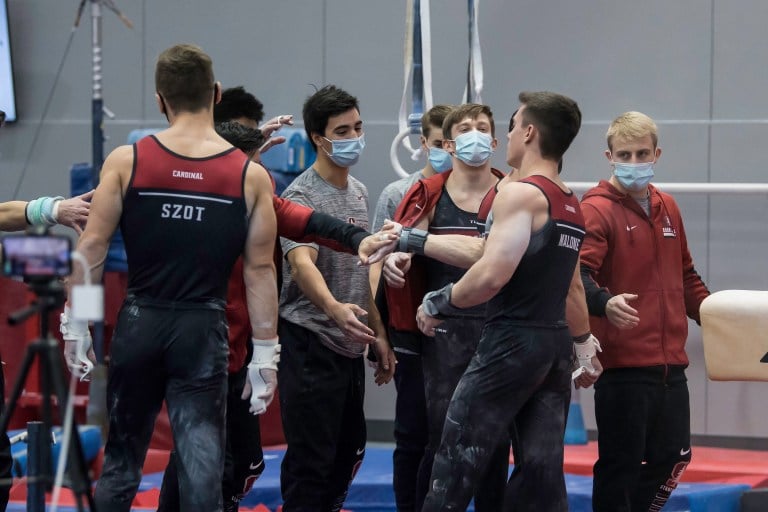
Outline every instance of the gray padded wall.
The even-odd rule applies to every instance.
[[[763,43],[768,4],[760,0],[649,0],[643,3],[600,0],[482,0],[479,19],[485,71],[484,101],[495,111],[500,145],[493,163],[504,168],[505,129],[521,89],[551,89],[577,99],[585,116],[582,131],[565,157],[567,180],[586,181],[606,177],[610,171],[603,154],[608,121],[625,110],[642,110],[658,120],[663,154],[657,168],[658,181],[764,182],[765,155],[757,148],[768,134],[765,96],[768,80],[761,64],[768,60],[768,46]],[[368,146],[355,172],[369,187],[371,208],[385,184],[396,178],[389,163],[389,146],[397,130],[396,119],[403,82],[404,0],[287,0],[280,2],[245,0],[116,0],[136,27],[128,31],[109,10],[104,12],[104,98],[117,118],[105,122],[107,152],[123,142],[131,128],[164,126],[153,100],[152,72],[156,53],[176,42],[196,42],[213,56],[216,75],[226,86],[243,84],[264,102],[267,116],[293,112],[300,119],[301,103],[316,84],[337,83],[360,98]],[[77,0],[9,0],[20,122],[0,130],[0,200],[12,199],[69,35]],[[768,249],[768,197],[678,195],[694,260],[711,289],[768,289],[765,255]],[[20,187],[19,198],[67,193],[69,165],[90,159],[90,19],[86,10]],[[714,383],[706,380],[700,332],[693,322],[689,342],[693,430],[696,434],[755,438],[768,436],[768,427],[759,413],[766,405],[764,383]],[[433,87],[435,102],[457,103],[463,90],[467,56],[466,1],[436,0],[432,4]],[[394,387],[368,386],[367,415],[372,420],[393,419]],[[581,394],[588,428],[594,428],[591,390]],[[401,155],[401,164],[415,171],[420,166]]]

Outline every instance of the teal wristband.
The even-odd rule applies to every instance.
[[[61,196],[53,197],[44,196],[33,200],[28,203],[25,211],[28,222],[34,226],[53,226],[57,224],[56,220],[53,213],[55,203],[64,199]]]

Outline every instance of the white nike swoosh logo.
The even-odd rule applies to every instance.
[[[689,449],[681,449],[680,451],[680,455],[683,456],[684,456],[690,453],[691,452],[691,448],[687,448]]]
[[[356,455],[361,455],[365,452],[365,448],[360,449],[356,450]]]
[[[627,231],[630,231],[636,228],[638,226],[634,225],[636,226],[630,226],[632,227],[628,226],[626,227]]]
[[[263,461],[258,462],[260,463],[255,464],[251,463],[249,466],[249,469],[253,470],[258,469],[262,464],[263,466]]]

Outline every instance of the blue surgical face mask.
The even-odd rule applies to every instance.
[[[442,149],[434,147],[428,149],[428,156],[429,162],[434,171],[438,173],[444,172],[452,168],[452,159],[450,153]]]
[[[357,138],[333,140],[323,137],[332,144],[332,151],[329,153],[323,149],[332,161],[337,165],[341,167],[349,167],[356,164],[365,146],[364,134]]]
[[[631,164],[629,163],[622,163],[613,161],[614,170],[614,174],[621,185],[627,190],[635,192],[640,192],[646,188],[654,176],[653,162]]]
[[[491,136],[485,133],[473,130],[455,137],[455,157],[470,166],[477,167],[481,166],[488,161],[493,151],[491,146],[492,142]]]

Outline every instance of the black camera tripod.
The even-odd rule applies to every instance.
[[[28,307],[9,315],[8,321],[12,326],[20,323],[35,313],[39,313],[40,325],[40,337],[29,344],[11,394],[5,412],[0,420],[0,432],[5,432],[27,379],[34,360],[38,357],[40,364],[39,371],[42,400],[42,438],[44,442],[39,461],[29,460],[27,510],[31,512],[45,512],[45,491],[51,489],[53,484],[50,457],[50,446],[52,418],[52,394],[55,394],[61,419],[64,421],[68,397],[59,344],[49,333],[49,315],[56,309],[64,304],[65,298],[64,287],[57,281],[46,278],[41,280],[31,280],[29,286],[38,298]],[[77,510],[85,511],[83,497],[87,501],[90,511],[95,510],[91,489],[91,484],[76,422],[73,417],[67,460],[67,474],[69,486],[75,495]],[[39,466],[38,474],[30,474],[34,466]]]

